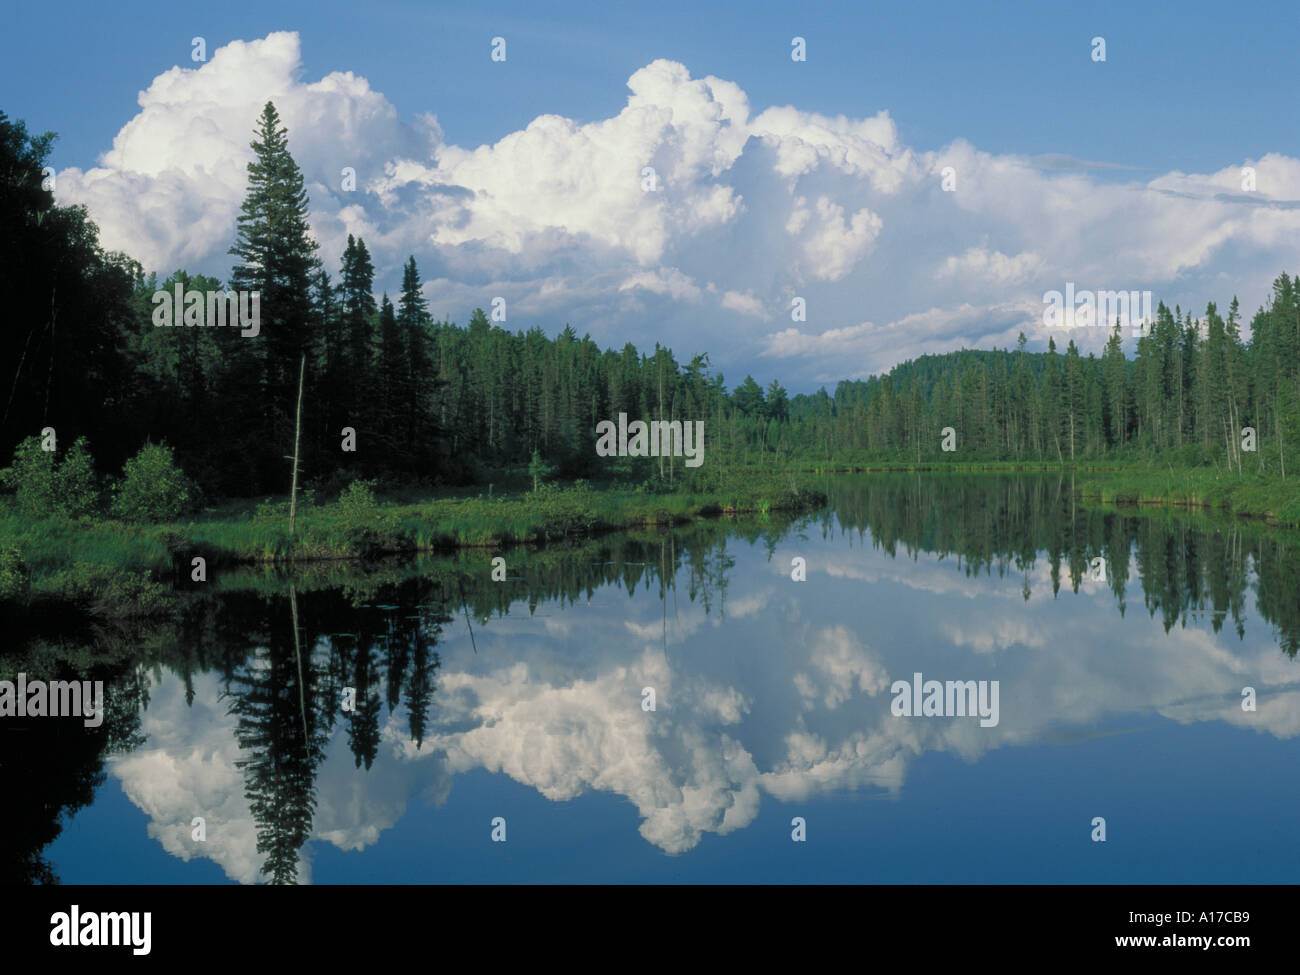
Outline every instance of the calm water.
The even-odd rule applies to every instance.
[[[1087,882],[1294,882],[1300,874],[1295,822],[1300,806],[1300,538],[1239,522],[1088,510],[1072,502],[1068,478],[881,476],[834,478],[829,509],[800,519],[716,521],[669,534],[641,532],[537,551],[507,550],[507,581],[492,582],[491,553],[358,567],[322,566],[292,576],[237,571],[178,591],[173,619],[101,628],[58,620],[13,639],[0,676],[103,678],[112,703],[102,729],[85,729],[79,719],[5,719],[0,738],[8,820],[5,862],[27,877],[51,875],[69,883],[640,881]],[[966,716],[895,716],[891,685],[922,679],[998,682],[997,724]],[[806,582],[791,579],[794,558],[806,560]],[[1255,688],[1256,711],[1242,710],[1244,687]],[[1105,818],[1106,842],[1093,842],[1094,818]],[[791,840],[800,817],[806,841]]]

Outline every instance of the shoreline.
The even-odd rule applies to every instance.
[[[234,501],[195,520],[152,525],[93,518],[29,520],[11,510],[0,514],[0,603],[18,607],[52,601],[88,606],[98,615],[148,614],[177,585],[191,585],[194,559],[203,558],[203,573],[226,567],[274,567],[456,552],[489,552],[595,538],[615,532],[665,528],[707,519],[808,513],[828,504],[823,477],[917,473],[957,476],[1018,473],[1071,475],[1074,495],[1081,501],[1117,507],[1216,512],[1271,527],[1300,528],[1300,484],[1260,476],[1230,477],[1215,471],[988,461],[941,464],[897,462],[837,465],[795,465],[780,471],[733,472],[732,486],[716,490],[651,493],[619,485],[543,484],[537,491],[382,502],[366,489],[327,504],[299,504],[295,538],[287,530],[287,498]]]
[[[202,574],[224,567],[267,567],[329,562],[368,561],[384,557],[469,551],[502,551],[521,546],[585,540],[616,532],[667,527],[706,519],[805,513],[825,506],[828,495],[805,484],[756,480],[737,490],[652,494],[626,489],[596,489],[581,483],[567,486],[543,485],[539,491],[513,495],[432,499],[413,503],[382,503],[369,494],[323,505],[299,505],[294,538],[287,532],[287,500],[251,502],[187,523],[135,524],[97,518],[30,520],[10,510],[0,520],[0,603],[24,605],[50,600],[97,606],[101,612],[120,602],[126,615],[146,611],[177,583],[187,585],[200,570],[193,561],[202,558]]]

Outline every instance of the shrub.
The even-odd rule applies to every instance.
[[[122,520],[138,522],[161,522],[175,520],[186,510],[193,496],[192,486],[187,476],[175,463],[171,448],[165,445],[145,444],[137,454],[126,462],[122,479],[118,485],[112,507],[112,514]]]
[[[18,599],[25,595],[28,587],[28,572],[17,547],[5,546],[0,548],[0,599]]]
[[[345,527],[350,529],[367,527],[373,524],[379,511],[379,507],[373,492],[374,480],[356,479],[340,493],[338,503]]]
[[[0,472],[0,479],[7,488],[15,491],[17,506],[22,513],[34,518],[62,516],[75,518],[93,513],[97,505],[99,493],[92,460],[85,437],[78,438],[59,461],[54,451],[43,451],[38,437],[29,437],[16,446],[11,466]]]
[[[384,511],[377,502],[373,492],[374,481],[357,479],[341,493],[338,501],[339,519],[349,547],[353,554],[364,557],[376,555],[386,550],[404,547],[408,542],[399,530],[398,521],[391,511]]]
[[[93,463],[85,438],[78,438],[70,448],[59,466],[58,481],[63,496],[62,501],[63,513],[70,517],[80,517],[92,514],[99,505],[99,489]]]

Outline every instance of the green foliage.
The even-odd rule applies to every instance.
[[[537,493],[541,482],[548,480],[554,473],[555,469],[553,465],[547,464],[543,459],[539,451],[534,450],[529,464],[528,471],[533,483],[533,491]]]
[[[7,456],[24,433],[47,427],[84,433],[114,466],[125,458],[117,452],[121,444],[140,442],[124,431],[137,417],[153,413],[147,386],[136,381],[137,360],[132,354],[139,335],[150,329],[145,311],[134,300],[133,287],[140,268],[124,255],[106,252],[99,246],[97,229],[82,206],[56,206],[43,172],[55,135],[30,135],[22,122],[12,122],[0,111],[0,263],[0,290],[6,295],[4,328],[0,330],[0,357],[6,381],[5,422],[0,457]]]
[[[62,503],[63,511],[70,517],[80,517],[92,514],[98,506],[100,493],[92,459],[85,438],[78,438],[70,448],[59,466],[58,481],[63,496]]]
[[[287,522],[291,502],[286,498],[282,500],[276,499],[267,499],[258,503],[253,514],[254,520],[261,522]],[[316,489],[299,490],[297,506],[298,517],[302,517],[304,509],[315,504]]]
[[[373,480],[358,479],[353,481],[340,495],[338,505],[345,524],[348,528],[360,528],[372,523],[378,514],[379,508],[373,489],[375,484]]]
[[[58,502],[57,463],[54,453],[41,450],[39,437],[29,437],[16,447],[11,465],[0,471],[0,481],[6,489],[15,492],[18,509],[31,517],[43,517],[54,512]]]
[[[343,532],[350,554],[366,557],[407,547],[407,542],[397,531],[397,520],[392,514],[381,507],[374,494],[374,480],[357,479],[341,493],[336,507],[339,517],[339,525]]]
[[[0,546],[0,600],[14,600],[22,598],[27,592],[29,581],[27,568],[18,549],[10,545]]]
[[[736,409],[744,416],[761,416],[766,405],[763,390],[751,376],[747,375],[744,381],[733,393],[732,402]]]
[[[145,444],[135,456],[126,462],[123,476],[117,487],[111,509],[113,515],[123,520],[141,522],[161,522],[174,520],[186,510],[192,497],[192,488],[188,478],[175,462],[171,448],[163,444]]]
[[[24,514],[33,518],[56,517],[76,518],[91,514],[98,507],[99,491],[93,464],[85,438],[78,438],[59,461],[54,452],[42,450],[40,438],[30,436],[16,446],[11,466],[0,472],[0,480],[8,490],[14,490],[18,509]]]

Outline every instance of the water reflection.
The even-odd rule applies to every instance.
[[[1084,741],[1118,716],[1248,728],[1287,740],[1300,733],[1300,693],[1293,661],[1300,638],[1300,592],[1294,536],[1242,523],[1083,508],[1059,477],[835,478],[828,511],[799,519],[718,521],[669,534],[629,533],[571,546],[507,553],[508,579],[492,583],[489,552],[366,567],[313,566],[290,577],[270,572],[227,573],[210,590],[177,592],[174,618],[116,632],[32,620],[4,674],[77,674],[92,658],[109,691],[109,715],[98,735],[76,723],[7,720],[0,760],[24,796],[10,869],[28,881],[54,879],[46,851],[65,817],[91,804],[108,770],[147,819],[149,835],[175,857],[211,859],[236,882],[308,882],[313,845],[368,851],[421,799],[439,806],[469,773],[501,774],[552,801],[605,792],[622,797],[636,809],[641,841],[680,855],[754,823],[765,800],[800,801],[831,795],[904,797],[910,768],[926,754],[951,753],[971,762],[1005,746]],[[890,683],[918,672],[941,679],[1001,681],[1001,721],[993,728],[970,719],[901,719],[890,714]],[[807,559],[807,583],[790,578],[794,556]],[[1259,710],[1242,711],[1241,689],[1255,687]],[[207,837],[192,839],[194,816],[205,818]],[[1096,558],[1105,559],[1105,582],[1089,576]],[[641,707],[647,687],[655,689],[656,710]],[[1147,614],[1126,612],[1139,593]]]

